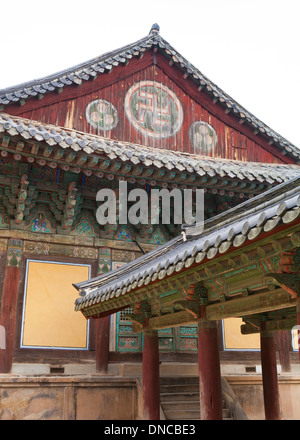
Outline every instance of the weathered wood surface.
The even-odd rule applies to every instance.
[[[14,107],[7,109],[13,114],[41,122],[79,130],[83,132],[97,134],[110,138],[149,146],[157,148],[171,149],[184,152],[231,159],[264,162],[292,163],[291,159],[279,153],[278,150],[254,134],[253,130],[242,125],[231,115],[225,113],[223,109],[214,104],[211,98],[199,92],[193,83],[178,76],[177,70],[171,70],[164,57],[158,57],[158,65],[153,65],[151,54],[147,52],[140,61],[133,60],[123,71],[119,66],[111,74],[83,84],[79,87],[72,86],[65,89],[60,95],[54,94],[47,95],[40,101],[30,100],[22,107]],[[184,117],[182,128],[174,135],[167,138],[154,138],[145,134],[134,128],[127,116],[124,107],[126,95],[131,86],[144,80],[154,81],[167,86],[177,97],[182,105]],[[88,122],[86,116],[86,109],[89,103],[97,99],[100,99],[112,104],[118,112],[118,125],[111,130],[105,131],[93,128]],[[202,121],[207,123],[215,129],[218,139],[216,146],[212,149],[195,149],[190,138],[189,131],[192,124],[197,121]]]

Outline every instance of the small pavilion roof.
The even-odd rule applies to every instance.
[[[98,277],[89,280],[74,284],[75,288],[79,290],[81,297],[75,301],[75,310],[82,310],[96,304],[105,303],[127,295],[133,296],[135,292],[149,284],[185,270],[193,265],[198,265],[207,260],[212,259],[233,249],[249,243],[267,233],[271,233],[278,227],[291,224],[300,217],[300,178],[297,177],[276,187],[221,214],[206,221],[203,229],[198,225],[183,228],[182,234],[153,251],[118,269]]]

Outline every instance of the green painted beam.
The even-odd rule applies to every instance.
[[[279,289],[269,290],[262,293],[253,294],[246,297],[231,299],[221,303],[208,305],[206,308],[206,320],[216,320],[225,319],[231,317],[240,317],[251,314],[259,313],[263,313],[268,311],[296,306],[297,300],[292,298],[290,294],[285,289],[277,288]]]

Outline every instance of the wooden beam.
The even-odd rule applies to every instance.
[[[99,160],[99,158],[95,156],[90,156],[88,159],[87,165],[90,167],[94,167],[98,164]]]
[[[24,147],[25,143],[24,145],[24,142],[18,141],[17,145],[16,146],[16,150],[18,151],[22,151]]]
[[[73,161],[74,160],[76,156],[76,152],[75,151],[71,151],[66,155],[66,159],[65,159],[68,163]]]
[[[295,326],[297,325],[296,312],[295,315],[296,316],[283,319],[274,320],[266,321],[264,323],[266,331],[281,331],[290,330]],[[249,321],[245,324],[241,325],[241,334],[245,335],[249,334],[260,333],[261,331],[261,324],[260,326],[252,325]]]
[[[110,167],[110,171],[113,173],[118,173],[122,166],[122,162],[120,161],[113,161]]]
[[[4,148],[7,148],[9,144],[10,140],[10,136],[6,135],[4,135],[2,139],[2,144],[0,145]]]
[[[34,143],[31,148],[31,154],[33,155],[37,155],[39,150],[39,145],[35,143]]]
[[[130,162],[126,162],[126,164],[125,162],[120,170],[120,173],[123,174],[127,174],[131,171],[132,167],[132,164]]]
[[[50,157],[50,156],[52,152],[53,148],[49,146],[46,146],[43,151],[43,156],[46,157]]]
[[[63,156],[64,154],[64,150],[63,149],[59,149],[55,151],[54,156],[54,160],[60,160]]]
[[[86,162],[88,157],[86,153],[81,153],[76,161],[77,166],[78,165],[81,165],[85,163]]]
[[[110,167],[110,160],[108,159],[105,160],[99,163],[99,168],[100,170],[107,169]]]
[[[198,323],[198,318],[193,316],[192,314],[186,311],[179,311],[174,313],[160,316],[156,317],[149,318],[149,329],[155,330],[183,325],[192,325]]]
[[[279,289],[270,290],[262,293],[249,295],[250,296],[228,300],[221,303],[208,305],[206,308],[206,320],[217,320],[232,317],[240,317],[251,314],[267,312],[267,311],[276,310],[280,308],[286,308],[296,306],[297,300],[292,298],[290,294],[285,289],[277,288]]]
[[[144,169],[143,165],[135,165],[132,170],[131,172],[132,176],[138,176],[142,175],[142,174],[144,170]]]
[[[129,305],[131,304],[126,304],[126,305],[109,310],[96,314],[95,314],[88,309],[84,309],[82,310],[82,314],[88,319],[99,319],[104,318],[111,315],[119,312],[131,306]]]

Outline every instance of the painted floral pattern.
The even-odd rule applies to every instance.
[[[103,99],[98,99],[89,103],[86,108],[86,118],[88,123],[94,128],[103,131],[109,131],[116,127],[118,123],[118,113],[115,107],[109,102]]]
[[[213,127],[207,123],[203,121],[196,121],[190,126],[189,131],[189,135],[191,142],[194,147],[194,152],[199,154],[208,154],[212,152],[217,142],[217,134]]]

